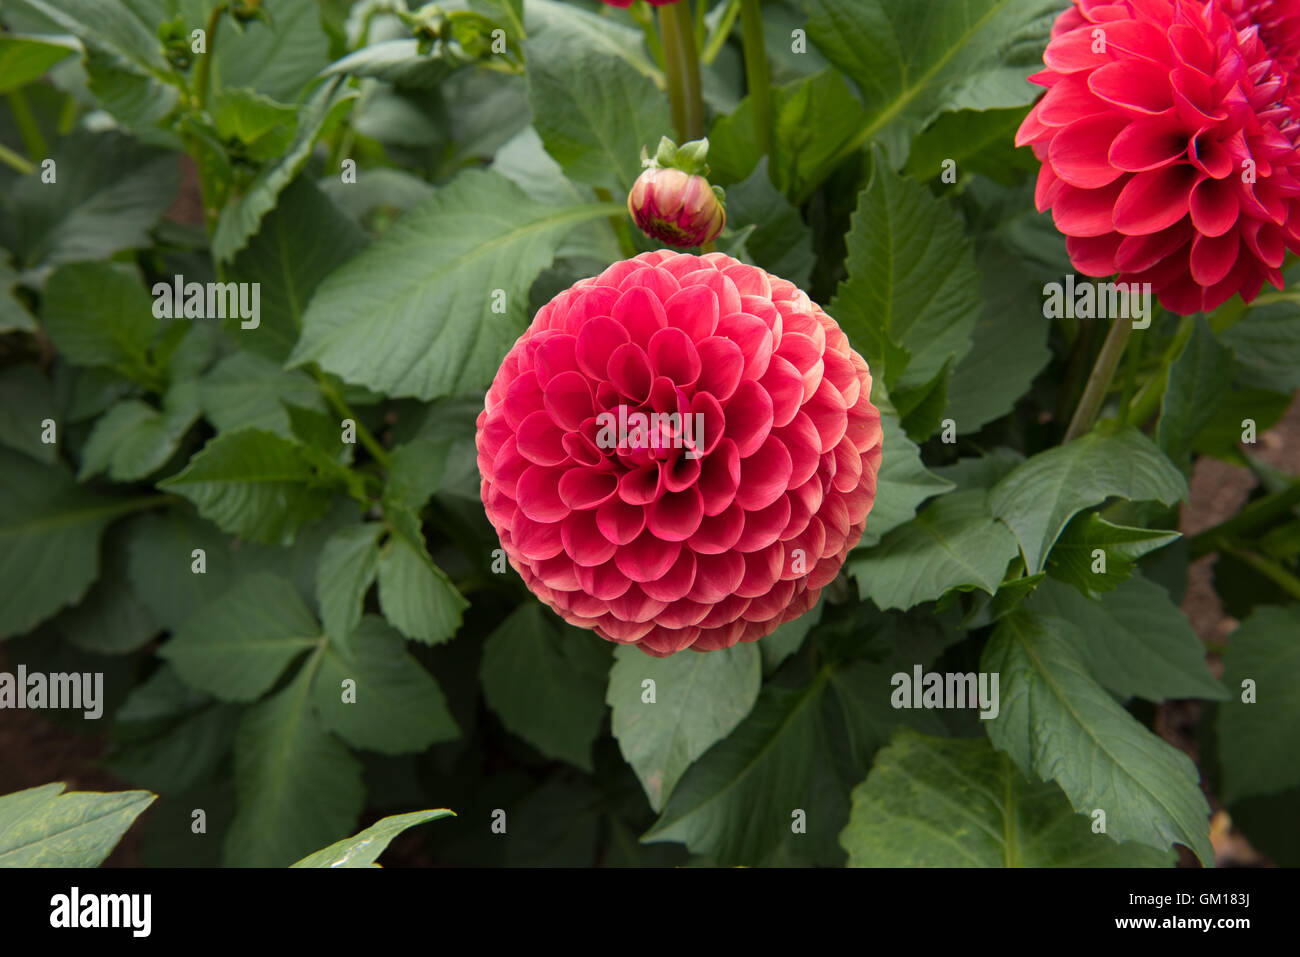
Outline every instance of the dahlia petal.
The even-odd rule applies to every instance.
[[[1095,95],[1089,87],[1087,74],[1073,74],[1065,77],[1049,89],[1035,109],[1039,129],[1049,133],[1054,132],[1054,128],[1066,126],[1082,118],[1110,112],[1111,106]],[[1017,136],[1016,145],[1020,146],[1043,139],[1045,135],[1041,132],[1034,136]],[[1028,118],[1020,129],[1025,130]]]
[[[696,386],[698,390],[710,393],[721,402],[726,402],[734,393],[741,380],[745,366],[745,359],[738,345],[728,339],[712,335],[698,343],[697,350],[702,363],[702,370]]]
[[[1057,175],[1070,185],[1085,189],[1093,189],[1108,185],[1123,175],[1123,171],[1112,164],[1108,156],[1112,143],[1129,122],[1126,117],[1113,113],[1083,118],[1060,130],[1052,140],[1048,151],[1049,161]]]
[[[599,526],[595,511],[572,511],[559,526],[561,540],[565,554],[575,563],[582,566],[593,566],[607,562],[612,558],[618,546],[603,533]]]
[[[764,508],[744,512],[744,530],[734,547],[737,552],[745,553],[752,552],[767,548],[780,539],[789,521],[791,513],[791,505],[786,494],[783,494]]]
[[[659,330],[650,338],[647,354],[655,375],[667,377],[680,387],[686,388],[694,385],[698,379],[702,368],[700,357],[690,336],[679,328],[670,326]]]
[[[803,400],[803,383],[799,371],[787,360],[779,355],[774,355],[760,383],[771,399],[773,408],[773,427],[780,427],[788,424],[798,412]]]
[[[576,370],[567,370],[551,376],[544,390],[544,401],[546,410],[557,425],[567,431],[578,429],[584,421],[594,415],[591,386],[586,377]]]
[[[791,454],[778,437],[769,435],[759,448],[750,456],[741,460],[741,480],[735,499],[747,512],[762,509],[781,498],[788,486],[793,470]]]
[[[618,497],[625,503],[635,506],[643,506],[657,499],[663,492],[661,472],[657,464],[649,464],[624,473],[619,480],[618,489]]]
[[[635,539],[642,531],[646,523],[645,509],[640,506],[630,505],[619,498],[612,498],[599,506],[596,511],[596,524],[601,534],[616,545],[623,546]]]
[[[1070,186],[1062,181],[1052,209],[1053,220],[1059,230],[1066,235],[1079,236],[1095,236],[1112,231],[1115,227],[1113,219],[1115,203],[1126,183],[1126,179],[1122,178],[1107,186],[1096,189],[1085,190]]]
[[[592,468],[572,468],[565,471],[559,482],[558,489],[560,497],[569,508],[586,510],[595,508],[615,495],[619,487],[618,477],[614,472]]]
[[[540,522],[556,522],[568,515],[571,510],[563,501],[558,492],[559,479],[564,473],[563,469],[545,467],[531,464],[521,475],[517,483],[518,501],[520,509],[528,518]]]
[[[548,412],[540,410],[531,414],[522,421],[516,440],[519,453],[534,464],[544,466],[555,466],[565,461],[568,457],[563,445],[564,432],[555,423]]]
[[[676,561],[682,548],[680,542],[669,542],[658,539],[648,528],[633,541],[617,549],[615,553],[615,563],[619,571],[629,579],[636,582],[646,582],[662,577]]]
[[[746,528],[745,511],[733,501],[720,513],[712,516],[706,515],[702,518],[699,528],[687,541],[687,547],[700,554],[717,554],[731,550],[739,541]]]
[[[722,439],[725,431],[725,415],[722,405],[712,393],[706,391],[697,393],[692,397],[689,409],[689,418],[684,424],[687,434],[687,445],[694,452],[704,455],[710,454]]]
[[[733,592],[740,597],[753,599],[768,592],[774,582],[779,579],[784,559],[784,547],[779,541],[764,549],[742,555],[746,573]]]
[[[1204,178],[1191,191],[1189,202],[1192,223],[1200,233],[1213,237],[1221,236],[1230,230],[1237,221],[1241,212],[1238,189],[1231,181]]]
[[[530,561],[538,561],[550,559],[558,555],[564,550],[562,538],[562,526],[558,523],[541,523],[533,521],[523,514],[517,514],[510,526],[513,546],[522,557]]]
[[[713,452],[702,460],[699,488],[703,497],[704,514],[710,516],[719,514],[727,508],[734,500],[741,476],[740,456],[735,441],[723,438]]]
[[[689,548],[682,548],[675,563],[658,579],[641,583],[640,588],[649,598],[662,603],[675,603],[685,598],[693,588],[696,573],[697,557]]]
[[[1094,237],[1066,236],[1066,245],[1070,260],[1078,272],[1095,277],[1105,277],[1116,273],[1115,258],[1118,249],[1125,237],[1117,233],[1109,233]]]
[[[745,576],[746,564],[744,557],[734,551],[711,555],[698,555],[695,578],[692,588],[687,597],[694,601],[713,605],[734,594]]]
[[[1089,89],[1099,98],[1132,113],[1154,115],[1172,109],[1174,105],[1172,90],[1168,71],[1154,64],[1139,60],[1127,60],[1109,63],[1092,72],[1088,82]]]
[[[772,429],[773,405],[770,395],[755,380],[745,379],[725,406],[725,436],[735,442],[741,459],[754,453],[764,441]]]
[[[694,343],[713,335],[719,319],[718,296],[708,286],[692,285],[683,288],[665,301],[666,322],[668,326],[681,329]]]
[[[575,352],[576,360],[581,371],[592,379],[603,380],[607,373],[609,358],[618,347],[630,341],[626,328],[609,316],[596,316],[587,320],[578,331]]]
[[[1181,122],[1162,118],[1133,121],[1121,130],[1110,145],[1107,159],[1116,169],[1131,172],[1142,172],[1168,166],[1188,152],[1189,137]]]
[[[1116,230],[1127,235],[1145,235],[1174,225],[1188,213],[1190,192],[1197,177],[1201,175],[1193,166],[1170,166],[1156,171],[1134,174],[1125,185],[1114,205],[1114,222]]]
[[[752,379],[759,378],[766,372],[773,350],[771,330],[760,318],[744,313],[738,312],[720,319],[716,334],[733,342],[739,347],[744,360],[742,376]]]
[[[1190,266],[1192,278],[1201,286],[1212,286],[1220,282],[1229,274],[1236,263],[1241,243],[1236,231],[1230,231],[1220,236],[1197,235],[1192,244]]]
[[[575,574],[583,591],[599,601],[608,602],[626,593],[632,584],[632,580],[628,577],[612,561],[592,566],[575,565]],[[616,551],[616,558],[621,553]]]
[[[625,328],[632,342],[644,347],[655,332],[666,325],[666,311],[660,299],[648,288],[639,286],[624,291],[611,312],[611,317]]]
[[[667,492],[647,507],[647,531],[665,541],[683,541],[689,538],[699,529],[703,516],[703,496],[697,488],[689,488],[679,492]]]
[[[649,398],[654,376],[649,360],[644,350],[633,341],[616,347],[609,357],[607,367],[607,379],[618,391],[620,395],[634,405],[646,402]]]

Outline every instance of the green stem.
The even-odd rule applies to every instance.
[[[317,368],[313,368],[314,376],[323,395],[336,413],[355,422],[357,434],[361,442],[378,464],[386,470],[390,469],[388,453],[349,406],[323,372]]]
[[[1138,334],[1134,336],[1127,349],[1125,360],[1124,382],[1118,408],[1118,419],[1120,426],[1128,423],[1129,406],[1136,386],[1137,373],[1140,366],[1141,356],[1146,339],[1143,335]]]
[[[195,95],[198,109],[206,109],[210,83],[210,68],[216,46],[217,33],[221,16],[225,11],[228,4],[221,2],[215,5],[211,11],[205,29],[205,51],[198,63],[195,76]]]
[[[1160,366],[1153,376],[1137,394],[1130,406],[1127,420],[1140,427],[1153,416],[1160,405],[1167,386],[1169,370],[1172,364],[1182,352],[1194,329],[1194,323],[1189,319],[1181,319],[1178,331],[1161,357]]]
[[[28,175],[34,172],[36,168],[34,164],[2,143],[0,143],[0,161],[22,175]]]
[[[704,117],[698,58],[689,3],[685,0],[657,8],[665,58],[665,70],[673,119],[680,143],[695,140],[704,136]]]
[[[746,74],[747,90],[752,102],[756,141],[759,155],[771,155],[773,147],[773,126],[770,72],[764,40],[762,18],[758,0],[741,0],[740,11],[742,24],[744,59]]]
[[[10,107],[18,130],[28,154],[32,160],[38,162],[48,156],[47,145],[44,138],[21,89],[15,89],[7,94],[6,99]]]
[[[1256,500],[1228,519],[1187,539],[1190,559],[1194,560],[1216,551],[1222,541],[1245,536],[1257,529],[1273,524],[1300,504],[1300,480],[1289,487]]]
[[[1068,443],[1086,433],[1092,426],[1103,403],[1128,340],[1132,332],[1132,322],[1119,319],[1113,323],[1087,381],[1083,394],[1066,431],[1064,442]]]
[[[1273,582],[1294,599],[1300,599],[1300,580],[1278,562],[1244,548],[1225,543],[1222,548],[1236,557]]]
[[[728,4],[718,24],[717,29],[709,39],[701,54],[700,61],[706,65],[712,65],[729,37],[735,21],[740,11],[740,0],[728,0]]]

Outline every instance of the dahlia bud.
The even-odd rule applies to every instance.
[[[665,136],[654,159],[642,159],[646,168],[634,184],[628,196],[629,211],[637,225],[645,234],[670,246],[685,248],[703,245],[717,237],[725,224],[724,194],[720,188],[710,185],[706,177],[708,168],[704,161],[708,146],[707,140],[692,141],[679,148]]]

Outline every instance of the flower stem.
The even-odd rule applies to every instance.
[[[719,22],[716,30],[705,45],[700,57],[701,62],[708,66],[712,64],[729,37],[740,8],[740,0],[728,0],[728,4]]]
[[[15,89],[5,96],[26,150],[32,160],[38,162],[48,156],[46,141],[33,115],[22,89]]]
[[[741,0],[740,12],[742,24],[744,59],[746,74],[747,90],[752,102],[756,141],[759,155],[770,155],[773,147],[773,127],[770,73],[764,40],[762,19],[758,0]]]
[[[1247,549],[1230,544],[1224,544],[1223,549],[1247,564],[1256,571],[1271,581],[1294,599],[1300,599],[1300,580],[1279,563],[1271,559]]]
[[[1132,322],[1125,320],[1119,320],[1114,322],[1106,338],[1086,384],[1083,394],[1068,427],[1063,441],[1067,443],[1077,439],[1091,428],[1100,410],[1132,331]]]
[[[700,139],[704,133],[704,117],[698,58],[690,9],[686,0],[657,8],[663,45],[671,111],[680,142]]]
[[[22,175],[28,175],[35,171],[35,166],[25,158],[0,142],[0,161]]]
[[[197,64],[195,76],[195,100],[199,109],[206,109],[210,82],[210,68],[216,46],[216,37],[221,17],[228,5],[224,2],[218,2],[211,10],[205,29],[205,51]]]
[[[375,460],[385,470],[389,470],[389,460],[388,453],[350,407],[321,370],[313,368],[314,375],[321,392],[336,413],[355,422],[357,437]]]

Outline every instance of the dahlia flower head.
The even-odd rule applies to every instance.
[[[1121,282],[1149,283],[1163,306],[1178,315],[1213,310],[1235,294],[1253,301],[1266,280],[1280,289],[1286,248],[1300,252],[1300,77],[1300,0],[1076,0],[1056,21],[1044,57],[1046,69],[1029,78],[1048,89],[1018,130],[1016,145],[1031,145],[1041,164],[1035,199],[1039,211],[1050,209],[1077,271],[1098,278],[1118,274]]]
[[[871,372],[835,322],[792,283],[718,253],[696,256],[662,249],[615,263],[598,276],[580,281],[545,305],[505,357],[476,423],[482,501],[510,562],[533,592],[567,621],[660,658],[688,648],[706,652],[757,639],[811,608],[859,540],[874,499],[882,439],[879,411],[870,403]]]

